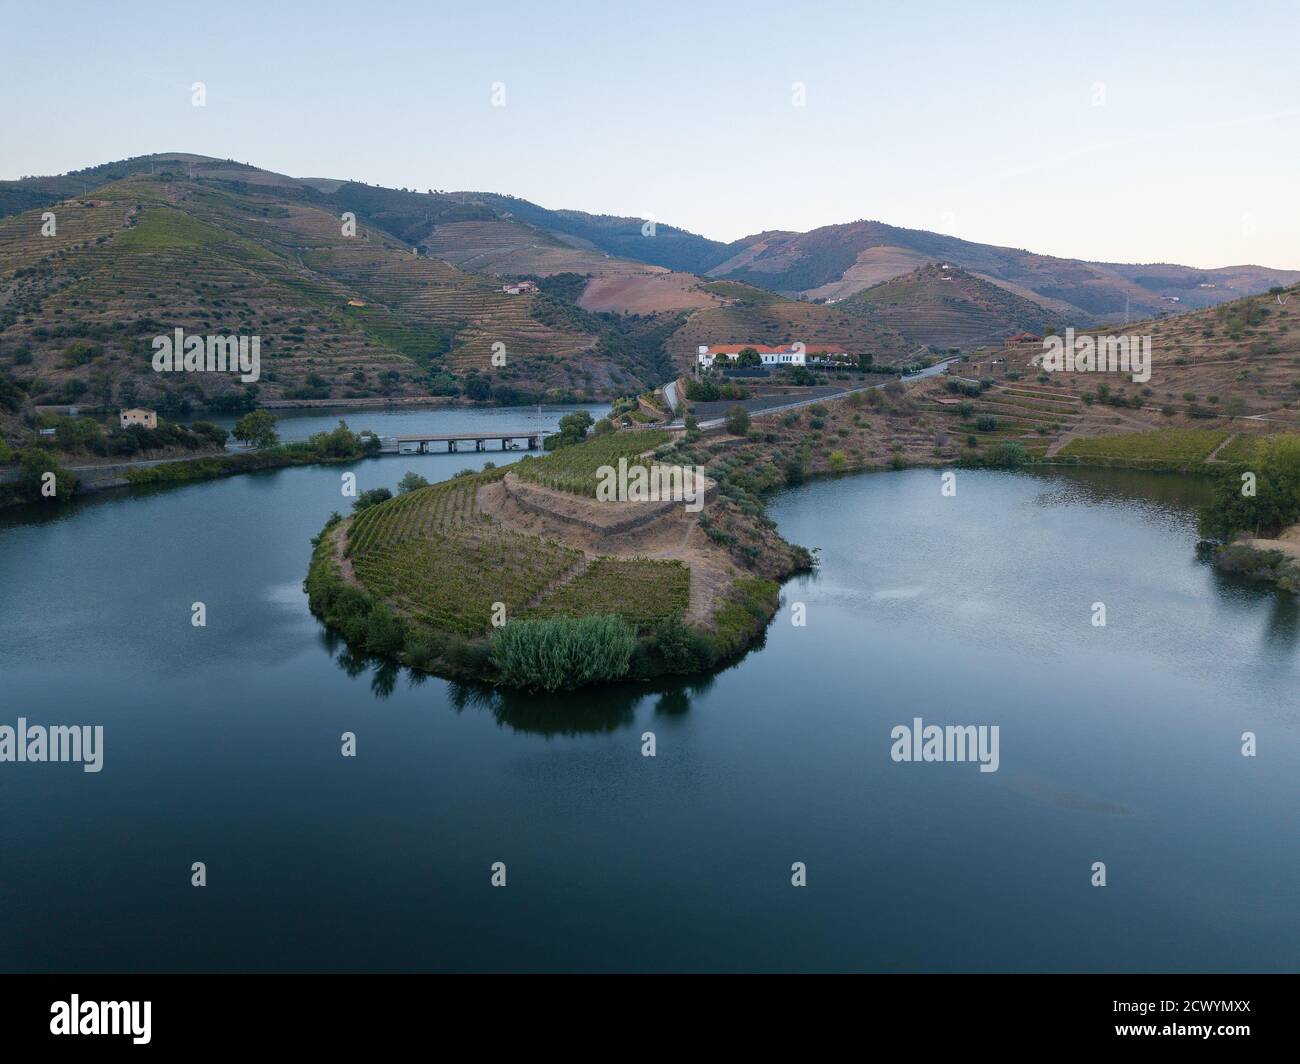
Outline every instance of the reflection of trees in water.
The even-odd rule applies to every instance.
[[[585,688],[575,692],[537,693],[477,684],[448,683],[448,701],[459,712],[469,707],[490,711],[499,723],[519,732],[550,737],[612,732],[633,725],[636,708],[645,700],[656,696],[655,713],[679,716],[689,711],[691,696],[706,691],[713,681],[710,677],[684,683],[681,679],[641,683],[626,683]]]
[[[569,736],[610,732],[633,725],[636,709],[646,698],[655,698],[655,715],[680,717],[689,711],[692,697],[709,691],[715,677],[669,678],[643,683],[626,683],[586,688],[576,692],[536,693],[475,683],[447,681],[352,648],[336,635],[322,630],[321,643],[347,677],[356,679],[371,669],[370,690],[380,701],[393,695],[399,678],[404,674],[411,689],[433,682],[445,691],[448,704],[459,713],[470,708],[491,712],[498,722],[518,732],[548,736]]]
[[[636,709],[646,698],[655,698],[654,712],[657,717],[681,717],[689,711],[692,698],[710,691],[720,673],[736,667],[745,655],[735,659],[710,675],[687,677],[667,677],[645,682],[631,682],[586,688],[572,692],[530,692],[478,683],[447,681],[348,646],[343,639],[322,625],[319,632],[320,645],[351,680],[372,669],[369,686],[376,699],[386,699],[394,693],[399,677],[405,675],[409,688],[418,688],[432,681],[445,689],[448,703],[459,713],[470,707],[491,712],[498,722],[519,732],[549,736],[572,736],[613,731],[632,725]],[[766,637],[763,632],[751,649],[760,649]]]
[[[1031,471],[1028,475],[1045,482],[1050,490],[1038,500],[1040,505],[1069,505],[1083,503],[1121,503],[1185,511],[1194,510],[1210,502],[1213,482],[1212,477],[1182,473],[1063,466]]]
[[[1206,564],[1211,566],[1211,584],[1222,603],[1238,613],[1253,616],[1261,606],[1268,606],[1268,614],[1265,624],[1265,643],[1271,651],[1292,651],[1300,641],[1300,602],[1294,594],[1267,582],[1251,578],[1243,574],[1225,572],[1213,566],[1207,557]]]

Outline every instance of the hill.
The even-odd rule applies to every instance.
[[[855,354],[871,353],[879,364],[888,365],[906,361],[918,346],[887,325],[878,322],[867,308],[852,309],[839,304],[831,306],[790,299],[760,288],[729,281],[701,285],[701,291],[720,300],[717,304],[691,311],[683,324],[674,330],[666,345],[677,366],[693,366],[698,346],[742,342],[773,344],[801,341],[812,349],[819,343],[838,345]]]
[[[1276,285],[1300,282],[1300,271],[1274,270],[1251,266],[1204,270],[1168,265],[1127,265],[1085,262],[977,243],[935,233],[901,228],[873,220],[824,227],[805,233],[762,233],[735,243],[732,254],[709,270],[711,276],[740,280],[787,294],[828,299],[842,298],[931,262],[946,262],[1057,311],[1088,319],[1123,317],[1126,308],[1135,315],[1210,306]]]
[[[1122,335],[1151,338],[1150,379],[1134,382],[1132,373],[1043,371],[1043,343],[1015,344],[985,351],[952,368],[954,376],[929,380],[914,390],[922,408],[941,416],[948,432],[962,440],[977,440],[969,455],[991,441],[1017,440],[1032,454],[1126,465],[1204,469],[1248,449],[1256,438],[1300,429],[1300,285],[1181,315],[1149,320],[1124,327]]]
[[[656,384],[669,372],[656,326],[591,314],[547,290],[508,295],[498,280],[414,250],[408,238],[429,238],[443,225],[491,224],[451,198],[341,183],[332,191],[236,163],[191,156],[153,156],[76,174],[76,195],[66,196],[68,178],[5,182],[0,194],[0,369],[23,379],[35,403],[149,404],[174,415],[195,408],[234,409],[275,399],[341,399],[451,392],[483,377],[500,401],[606,397]],[[246,386],[229,373],[158,374],[151,368],[152,339],[178,328],[189,334],[258,336],[261,343],[262,379]],[[356,214],[356,235],[343,235],[343,211]],[[506,357],[504,367],[492,364],[496,344]],[[53,234],[42,223],[47,210],[56,218]]]
[[[929,264],[911,272],[876,285],[835,305],[849,312],[862,312],[874,321],[896,331],[912,343],[940,348],[969,350],[982,345],[998,343],[1019,332],[1043,333],[1048,328],[1062,329],[1067,323],[1066,317],[960,269],[939,264]]]

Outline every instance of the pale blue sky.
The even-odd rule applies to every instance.
[[[726,240],[764,229],[799,229],[866,218],[1070,257],[1215,266],[1247,262],[1300,269],[1300,32],[1300,4],[1288,3],[899,3],[641,2],[337,3],[17,3],[0,0],[6,47],[0,74],[0,177],[56,172],[152,151],[186,151],[233,158],[294,175],[345,177],[393,186],[510,192],[550,207],[644,216]],[[193,81],[207,83],[207,107],[190,106]],[[492,83],[504,82],[506,107],[491,107]],[[794,82],[806,85],[806,106],[792,106]]]

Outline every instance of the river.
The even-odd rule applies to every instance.
[[[301,587],[314,535],[341,499],[340,472],[356,470],[360,489],[393,485],[410,468],[436,480],[469,465],[519,458],[498,453],[373,458],[350,467],[299,467],[175,488],[106,492],[57,510],[0,515],[0,721],[104,725],[103,771],[87,774],[74,765],[0,764],[0,969],[12,971],[511,970],[866,970],[871,971],[1294,970],[1300,946],[1296,833],[1300,727],[1296,708],[1298,617],[1294,598],[1224,578],[1196,560],[1193,505],[1206,495],[1201,481],[1150,474],[1061,470],[1046,475],[958,471],[956,496],[942,497],[936,471],[909,470],[810,483],[775,497],[770,512],[787,538],[820,549],[820,570],[790,584],[764,645],[713,678],[545,697],[467,689],[352,656],[309,615]],[[999,725],[998,771],[967,763],[895,763],[890,730],[918,717],[935,724]],[[345,413],[352,427],[393,431],[396,419],[489,427],[536,416],[530,410]],[[285,419],[287,439],[334,424],[335,414]],[[1241,756],[1244,731],[1258,735],[1258,757]],[[489,885],[493,862],[507,865],[507,886]],[[345,731],[357,735],[357,757],[339,755]],[[206,864],[207,886],[191,887],[192,863]],[[191,604],[202,601],[208,625],[191,626]],[[793,863],[806,865],[807,887],[791,886]],[[1107,886],[1092,887],[1094,862],[1106,863]],[[656,757],[642,757],[643,732],[655,733]]]

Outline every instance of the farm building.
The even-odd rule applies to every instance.
[[[737,362],[741,351],[751,348],[757,351],[764,366],[798,366],[825,361],[833,361],[849,357],[841,347],[834,345],[792,343],[775,347],[761,344],[748,343],[720,345],[699,345],[697,359],[699,365],[706,368],[711,367],[718,358],[725,358],[732,362]]]
[[[137,408],[120,410],[120,425],[123,429],[135,425],[139,425],[148,429],[157,429],[157,416],[155,411]]]

